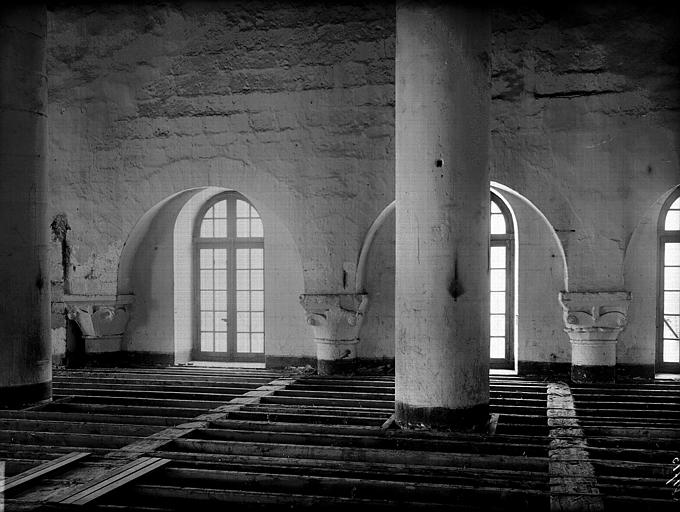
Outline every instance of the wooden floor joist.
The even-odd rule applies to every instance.
[[[222,510],[226,504],[274,510],[288,506],[342,510],[351,505],[394,511],[406,508],[434,510],[609,510],[639,502],[641,510],[664,510],[673,502],[662,498],[670,466],[663,461],[667,450],[674,450],[680,439],[677,400],[680,386],[574,386],[573,394],[567,384],[539,382],[515,377],[491,377],[490,407],[498,426],[495,435],[401,430],[394,420],[394,379],[390,376],[329,377],[290,375],[264,370],[161,368],[55,371],[55,388],[66,400],[21,411],[0,411],[0,457],[7,459],[10,477],[87,446],[92,455],[86,462],[48,475],[9,496],[7,510],[27,510],[45,505],[71,507],[78,502],[104,510],[126,509],[164,511],[192,508]],[[134,467],[154,459],[166,460],[140,478]]]

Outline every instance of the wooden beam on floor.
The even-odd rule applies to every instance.
[[[28,484],[33,483],[38,479],[64,469],[66,467],[90,455],[90,452],[71,452],[67,454],[50,461],[46,462],[12,477],[6,478],[4,482],[4,491],[7,492]]]
[[[569,386],[563,382],[548,383],[547,406],[548,423],[550,430],[549,470],[550,474],[550,512],[599,512],[604,510],[604,503],[598,488],[594,469],[588,458],[585,437],[579,423],[574,406],[574,401]]]

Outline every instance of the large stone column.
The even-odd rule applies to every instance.
[[[45,43],[46,31],[46,8],[29,2],[24,6],[11,2],[9,7],[0,7],[0,220],[0,288],[2,295],[0,306],[0,406],[25,404],[49,399],[51,395],[51,347],[49,329],[50,288],[47,267],[48,227],[46,205],[47,181],[46,168],[47,92]]]
[[[442,2],[402,2],[397,5],[396,88],[396,402],[396,420],[403,426],[425,425],[435,428],[466,428],[484,425],[488,420],[489,392],[489,173],[488,167],[490,83],[489,70],[490,24],[488,12],[472,7],[457,6]]]
[[[627,320],[627,313],[632,294],[624,291],[614,292],[593,292],[561,292],[559,298],[563,308],[563,317],[565,324],[565,332],[569,335],[572,349],[571,380],[576,383],[614,383],[616,374],[616,344],[620,333],[625,327]]]

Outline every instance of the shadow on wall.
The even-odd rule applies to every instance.
[[[198,211],[210,198],[229,189],[219,187],[199,187],[181,191],[161,201],[143,215],[131,232],[121,254],[118,272],[118,294],[134,294],[129,323],[124,336],[123,349],[132,358],[141,354],[146,362],[160,364],[181,363],[189,361],[194,335],[193,303],[194,299],[192,233]],[[301,260],[292,237],[284,224],[263,205],[253,201],[263,221],[265,232],[265,352],[267,356],[314,356],[314,347],[309,338],[297,298],[303,290]]]

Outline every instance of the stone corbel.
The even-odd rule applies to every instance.
[[[86,352],[116,352],[122,350],[122,338],[129,319],[129,307],[132,302],[133,297],[129,295],[119,296],[100,296],[64,295],[64,299],[67,317],[77,323],[85,340]]]
[[[351,370],[356,362],[356,345],[359,341],[359,334],[368,304],[368,294],[302,294],[300,298],[300,303],[305,310],[307,324],[311,326],[317,349],[318,370],[320,374],[344,373]]]

